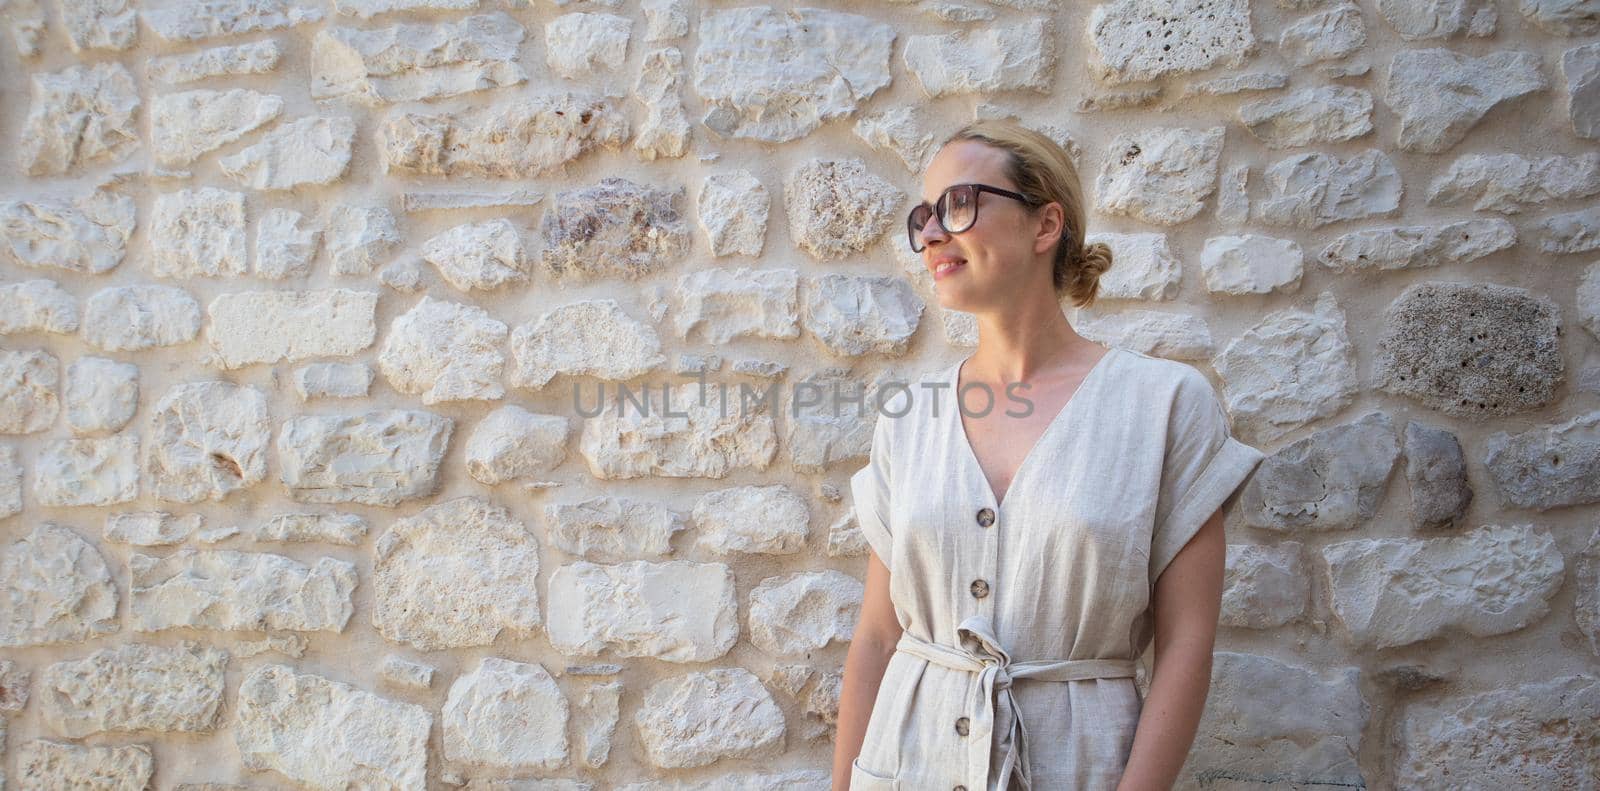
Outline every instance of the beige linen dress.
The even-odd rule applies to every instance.
[[[1133,680],[1134,664],[1153,639],[1152,593],[1157,576],[1211,515],[1235,497],[1264,455],[1235,438],[1211,382],[1191,365],[1114,347],[1099,360],[1029,451],[999,506],[965,436],[953,392],[961,362],[923,376],[890,399],[877,419],[869,463],[850,478],[856,513],[866,539],[891,572],[891,598],[904,635],[888,664],[851,777],[853,791],[892,789],[1065,789],[1097,791],[1114,789],[1125,767],[1143,703]],[[1015,412],[1023,407],[997,390],[994,409]],[[979,411],[989,399],[982,391],[968,393],[965,403]]]

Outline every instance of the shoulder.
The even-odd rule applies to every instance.
[[[1160,396],[1172,399],[1169,404],[1179,400],[1190,402],[1196,399],[1215,398],[1215,391],[1209,379],[1197,367],[1181,361],[1152,355],[1130,349],[1118,348],[1123,357],[1121,384],[1133,388],[1143,400],[1154,401]]]

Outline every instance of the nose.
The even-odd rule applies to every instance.
[[[918,233],[919,239],[925,246],[948,241],[949,235],[944,229],[936,215],[930,217]]]

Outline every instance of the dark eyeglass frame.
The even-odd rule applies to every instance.
[[[920,253],[927,247],[920,240],[921,232],[929,220],[937,221],[946,234],[955,235],[970,229],[976,223],[978,216],[979,193],[987,192],[1016,200],[1030,207],[1042,205],[1020,193],[979,183],[964,183],[949,186],[941,194],[933,206],[924,201],[910,210],[907,217],[908,238],[913,252]],[[944,223],[943,217],[948,206],[949,196],[958,188],[972,191],[972,220],[960,228],[951,228]]]

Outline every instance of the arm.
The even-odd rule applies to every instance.
[[[890,573],[874,550],[869,555],[863,605],[847,653],[842,681],[832,772],[832,788],[841,791],[848,790],[852,763],[859,753],[882,678],[902,631],[889,596]]]
[[[1154,585],[1154,664],[1151,682],[1118,791],[1166,791],[1174,786],[1194,739],[1210,686],[1213,646],[1220,610],[1226,552],[1222,510],[1218,510],[1173,558]]]

